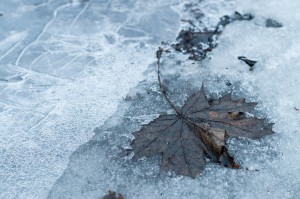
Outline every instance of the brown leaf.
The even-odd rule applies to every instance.
[[[102,199],[124,199],[122,195],[120,194],[119,193],[117,197],[116,194],[114,191],[109,190],[108,194],[102,197]]]
[[[194,27],[187,30],[181,30],[177,39],[178,43],[172,45],[176,51],[184,52],[182,53],[186,54],[190,54],[189,59],[197,61],[203,60],[206,56],[207,52],[213,51],[211,50],[216,47],[216,39],[222,32],[225,26],[235,21],[241,21],[246,20],[248,21],[253,19],[253,15],[249,14],[241,14],[238,12],[236,12],[230,16],[226,15],[222,17],[214,30],[209,31],[205,30],[205,31],[194,30]],[[188,20],[191,25],[194,26],[193,22]],[[182,20],[185,21],[187,20]]]
[[[132,149],[135,154],[133,158],[150,157],[156,155],[162,155],[161,165],[161,169],[169,170],[173,171],[177,174],[188,176],[193,178],[200,174],[205,165],[205,157],[221,165],[235,169],[239,168],[239,164],[235,162],[234,158],[228,151],[226,144],[228,137],[233,137],[240,136],[255,139],[273,133],[272,128],[272,124],[266,125],[264,120],[256,118],[248,118],[244,114],[253,110],[257,103],[246,103],[244,98],[235,101],[231,99],[231,94],[226,95],[219,99],[209,102],[205,96],[203,86],[199,91],[187,99],[183,107],[179,110],[177,114],[160,115],[159,117],[143,127],[140,131],[133,133],[135,137],[131,144]]]

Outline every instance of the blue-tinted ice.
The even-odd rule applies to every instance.
[[[93,0],[86,1],[56,0],[1,0],[0,5],[0,49],[0,198],[100,198],[110,189],[121,193],[128,198],[300,198],[300,111],[300,96],[299,91],[300,67],[299,0],[280,1],[250,0],[203,0],[173,1]],[[183,19],[192,19],[196,26],[214,26],[222,15],[230,15],[235,11],[254,14],[255,18],[251,21],[236,22],[227,26],[218,40],[218,45],[202,63],[188,60],[188,56],[174,51],[163,59],[162,75],[169,90],[170,97],[178,106],[182,105],[187,96],[199,89],[203,80],[207,93],[213,98],[232,90],[235,97],[245,97],[250,101],[258,101],[257,114],[274,122],[276,134],[260,140],[234,139],[229,141],[229,149],[245,169],[231,170],[209,163],[202,175],[195,179],[159,171],[159,157],[134,161],[122,154],[133,137],[131,133],[162,113],[172,111],[162,97],[158,89],[155,62],[155,53],[161,40],[174,42],[180,28],[189,26]],[[240,55],[258,61],[251,72],[245,63],[237,59]],[[264,26],[264,20],[271,18],[283,24],[282,28],[268,28]],[[197,18],[201,11],[204,16],[201,24]]]

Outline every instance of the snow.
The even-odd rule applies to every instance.
[[[127,198],[290,198],[300,198],[300,135],[300,96],[299,92],[300,62],[299,58],[300,35],[298,26],[300,18],[298,10],[300,2],[296,0],[279,1],[247,0],[203,0],[177,1],[73,1],[10,1],[0,1],[0,23],[3,28],[0,32],[0,156],[0,198],[100,198],[110,189],[122,194]],[[251,21],[238,21],[226,26],[218,41],[218,45],[203,62],[187,60],[187,55],[172,51],[163,57],[162,76],[171,99],[179,106],[204,83],[206,93],[212,97],[218,97],[230,91],[235,98],[245,97],[249,101],[259,102],[255,114],[274,123],[275,134],[259,140],[239,139],[229,139],[229,149],[243,167],[239,170],[227,169],[208,162],[203,174],[195,179],[159,171],[159,156],[135,161],[124,155],[124,149],[128,148],[133,137],[131,133],[140,129],[141,125],[147,123],[161,114],[172,111],[161,95],[158,87],[154,53],[161,41],[174,41],[179,30],[190,26],[179,19],[191,19],[199,29],[216,25],[220,17],[236,12],[251,13],[256,17]],[[243,56],[257,61],[252,72],[237,56]],[[268,19],[276,20],[284,25],[278,28],[266,27],[264,22]],[[204,15],[201,24],[196,18],[202,10]],[[191,3],[195,5],[185,7]]]

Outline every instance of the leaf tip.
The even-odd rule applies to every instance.
[[[273,134],[276,132],[273,131],[273,127],[275,123],[270,123],[266,126],[266,130],[270,133],[268,134]]]
[[[233,169],[239,169],[240,167],[240,165],[238,163],[234,162],[233,162],[231,166]]]

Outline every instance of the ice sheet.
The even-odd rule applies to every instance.
[[[235,98],[246,97],[248,101],[259,101],[255,114],[261,117],[268,117],[269,122],[275,122],[274,129],[277,133],[260,140],[236,139],[229,140],[229,148],[244,168],[240,170],[227,169],[216,165],[208,164],[202,175],[194,180],[187,177],[177,176],[173,174],[159,171],[159,157],[134,161],[129,158],[121,158],[122,150],[128,146],[132,137],[131,132],[139,130],[142,125],[157,117],[161,113],[171,111],[159,92],[156,80],[156,72],[150,65],[146,74],[147,79],[130,91],[125,101],[120,104],[117,112],[102,125],[95,130],[96,135],[88,142],[77,149],[72,155],[67,169],[53,187],[48,198],[55,198],[59,196],[79,198],[96,198],[104,194],[111,189],[123,194],[128,198],[299,198],[300,192],[299,141],[299,130],[300,118],[298,109],[300,98],[298,86],[300,73],[298,59],[299,33],[297,25],[299,21],[294,17],[300,4],[296,1],[283,2],[274,0],[270,2],[258,1],[255,4],[251,1],[203,1],[199,5],[200,10],[205,9],[204,24],[213,25],[218,22],[218,18],[225,14],[230,14],[235,11],[252,13],[255,17],[253,21],[236,22],[227,26],[219,39],[217,48],[201,63],[187,60],[187,56],[174,52],[164,58],[163,77],[170,93],[170,97],[177,105],[181,105],[186,97],[198,89],[203,81],[209,96],[216,97],[232,90]],[[268,28],[261,22],[270,18],[283,24],[282,28]],[[253,71],[249,71],[249,66],[236,57],[245,56],[258,62],[254,67]],[[183,7],[178,7],[182,11],[187,10],[183,17],[196,17],[193,13]],[[201,28],[202,24],[196,24]]]
[[[0,32],[0,121],[1,125],[0,158],[0,198],[88,198],[100,198],[110,189],[118,192],[131,199],[150,198],[296,198],[300,197],[300,138],[299,49],[300,43],[299,26],[300,18],[298,10],[300,2],[296,0],[279,1],[247,0],[191,0],[180,2],[172,1],[72,1],[28,1],[21,3],[17,1],[4,1],[0,3],[0,22],[4,28]],[[171,99],[180,106],[189,95],[198,90],[204,81],[206,93],[211,97],[217,97],[232,90],[235,98],[244,97],[249,101],[259,101],[255,114],[275,123],[274,129],[276,134],[259,140],[233,139],[229,141],[229,148],[244,169],[238,170],[227,169],[209,162],[202,175],[193,179],[159,171],[159,157],[135,161],[123,154],[133,138],[132,133],[162,113],[172,111],[161,95],[158,88],[154,54],[160,40],[174,41],[180,25],[184,29],[191,25],[179,19],[191,19],[198,29],[215,26],[221,16],[231,14],[235,11],[254,14],[255,18],[251,21],[234,22],[226,27],[218,40],[218,45],[203,62],[187,60],[188,56],[174,51],[163,58],[162,75]],[[243,56],[258,61],[252,72],[237,56]],[[266,19],[276,20],[284,25],[279,28],[265,27]],[[35,23],[25,23],[33,19]]]
[[[0,2],[0,12],[4,14],[0,18],[0,161],[0,198],[45,198],[52,185],[65,169],[71,154],[78,146],[86,142],[94,135],[93,129],[104,121],[116,110],[119,103],[125,96],[128,90],[144,78],[143,73],[147,66],[154,61],[154,52],[160,41],[175,37],[179,26],[178,14],[169,7],[174,2],[160,3],[151,0],[147,3],[131,1],[25,1],[14,1],[9,0]],[[162,13],[156,16],[156,12]]]

